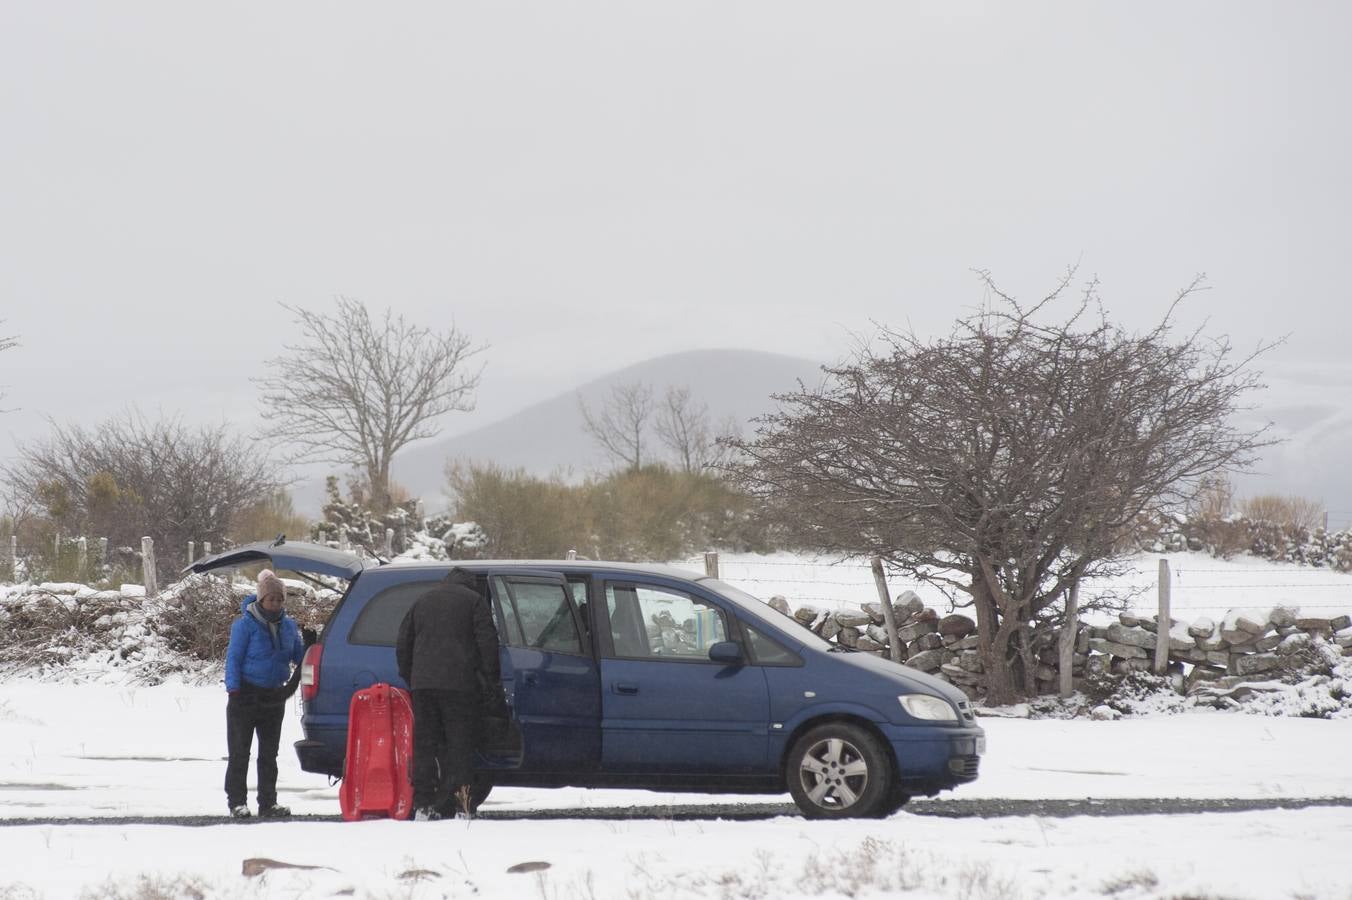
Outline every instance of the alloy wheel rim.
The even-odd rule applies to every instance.
[[[868,766],[860,750],[849,741],[833,737],[818,741],[809,748],[800,765],[800,777],[804,791],[809,799],[820,808],[831,810],[843,810],[855,805],[866,790],[869,780]]]

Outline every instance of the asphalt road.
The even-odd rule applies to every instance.
[[[1287,799],[1222,799],[1129,798],[1066,800],[1037,800],[1033,799],[913,800],[903,809],[914,815],[959,818],[1031,817],[1060,818],[1079,816],[1171,815],[1338,806],[1352,806],[1352,797]],[[799,814],[796,807],[788,802],[714,803],[695,805],[650,805],[625,807],[536,809],[504,811],[486,810],[479,816],[486,820],[554,820],[559,819],[692,821],[714,819],[752,821]],[[223,816],[135,816],[127,817],[22,818],[0,819],[0,826],[48,826],[87,825],[110,826],[139,825],[169,825],[197,827],[227,824],[249,825],[278,820],[233,820]],[[340,822],[341,816],[295,815],[289,822]]]

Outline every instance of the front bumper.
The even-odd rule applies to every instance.
[[[978,777],[980,758],[985,751],[985,731],[977,726],[955,727],[899,725],[884,723],[880,727],[893,752],[901,782],[908,792],[930,794],[973,781]]]

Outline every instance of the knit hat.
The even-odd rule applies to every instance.
[[[258,586],[257,593],[259,599],[274,595],[285,600],[285,588],[280,578],[270,569],[263,569],[258,576],[257,582]]]

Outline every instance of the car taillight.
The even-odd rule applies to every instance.
[[[320,681],[320,664],[322,652],[322,645],[317,643],[309,647],[304,655],[301,667],[300,687],[302,700],[308,702],[312,700],[318,692]]]

